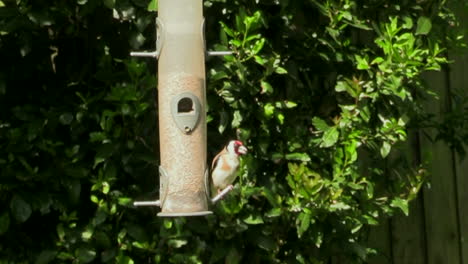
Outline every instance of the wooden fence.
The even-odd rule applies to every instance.
[[[419,133],[418,138],[420,147],[413,153],[421,160],[429,160],[428,169],[430,174],[429,182],[422,190],[417,199],[410,204],[410,213],[409,217],[397,216],[388,220],[371,232],[370,242],[380,251],[380,255],[371,259],[368,263],[383,264],[468,264],[468,158],[462,161],[444,142],[431,142],[424,136]],[[426,105],[426,109],[437,116],[442,117],[452,105],[450,93],[462,90],[468,96],[468,57],[452,52],[448,56],[454,62],[441,72],[431,72],[427,74],[426,79],[431,88],[440,95],[440,100],[433,100]],[[464,28],[468,29],[468,13],[463,15]]]

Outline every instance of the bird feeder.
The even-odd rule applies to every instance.
[[[160,199],[156,201],[135,202],[134,206],[161,206],[161,211],[158,216],[170,217],[175,216],[198,216],[210,214],[209,205],[212,201],[209,197],[209,185],[206,144],[207,140],[206,123],[205,55],[227,55],[231,52],[205,52],[203,5],[202,0],[158,0],[158,6],[156,52],[132,52],[131,56],[152,57],[158,59],[158,102],[160,149],[160,165],[159,169],[160,181],[159,191]]]

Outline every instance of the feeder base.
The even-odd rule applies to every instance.
[[[167,213],[161,212],[157,214],[157,216],[162,217],[172,217],[189,216],[201,216],[213,214],[213,212],[211,211],[202,211],[198,212],[189,212],[183,213],[185,212],[179,213]]]

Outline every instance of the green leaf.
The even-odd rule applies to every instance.
[[[163,224],[166,229],[171,229],[173,224],[173,221],[166,219],[164,219]]]
[[[335,202],[337,203],[333,203],[330,205],[330,209],[334,209],[331,211],[338,210],[347,210],[351,209],[351,206],[342,202]]]
[[[282,213],[282,212],[281,208],[274,208],[270,210],[271,211],[266,212],[265,216],[269,218],[277,217],[281,215]]]
[[[411,29],[413,26],[413,22],[411,18],[412,17],[406,16],[403,19],[403,23],[402,27],[405,29]]]
[[[271,190],[265,187],[263,188],[262,189],[262,194],[270,203],[273,207],[278,207],[280,206],[280,202],[275,195]]]
[[[374,183],[368,182],[367,184],[366,191],[367,197],[368,199],[372,199],[374,196]]]
[[[361,89],[358,83],[356,83],[351,80],[346,79],[345,81],[338,81],[335,87],[335,91],[340,92],[345,91],[350,95],[355,98],[358,98],[361,91]]]
[[[408,205],[408,201],[404,199],[398,197],[394,199],[393,199],[391,203],[391,206],[394,207],[401,209],[403,213],[407,216],[408,216],[409,212]]]
[[[138,241],[146,241],[148,240],[147,236],[147,232],[139,225],[133,224],[129,224],[127,227],[127,231],[129,235],[133,238]]]
[[[303,234],[307,231],[310,225],[311,221],[311,217],[310,213],[303,212],[301,213],[300,214],[298,218],[299,224],[299,225],[297,229],[297,233],[299,238],[301,238]]]
[[[364,105],[360,111],[359,113],[361,118],[366,122],[369,122],[371,117],[371,114],[368,106],[366,105]]]
[[[432,24],[430,19],[424,16],[422,16],[418,18],[417,24],[416,35],[427,35],[430,31],[432,27]]]
[[[252,215],[252,214],[242,220],[247,224],[252,225],[263,224],[264,222],[261,216],[259,215]]]
[[[231,37],[234,38],[235,36],[234,32],[224,23],[220,21],[220,23],[224,32]]]
[[[362,56],[356,55],[355,54],[355,58],[357,61],[357,69],[361,70],[365,70],[370,68],[368,63],[366,59],[361,57]]]
[[[81,238],[86,242],[88,242],[91,237],[92,237],[93,233],[94,230],[90,228],[87,229],[81,233]]]
[[[382,57],[377,57],[373,60],[372,60],[371,64],[379,64],[385,61],[384,60]]]
[[[97,204],[98,202],[99,204],[99,198],[97,196],[93,195],[92,195],[91,194],[90,199],[92,202]]]
[[[123,256],[121,255],[117,257],[117,264],[134,264],[134,261],[128,256]]]
[[[168,242],[168,246],[172,248],[180,248],[185,245],[189,243],[188,242],[186,239],[170,239]]]
[[[89,136],[90,136],[90,142],[94,142],[103,141],[108,138],[107,137],[106,134],[102,132],[91,132]]]
[[[257,27],[259,23],[261,17],[261,13],[258,11],[256,11],[253,16],[246,16],[244,19],[243,23],[244,23],[246,27],[244,28],[249,29],[253,29]]]
[[[228,73],[227,73],[224,71],[218,71],[212,70],[210,71],[211,77],[211,79],[214,81],[225,79],[228,79],[229,77]]]
[[[122,115],[129,115],[131,113],[131,109],[129,105],[127,104],[123,104],[121,107],[121,111]]]
[[[267,82],[263,80],[261,82],[261,93],[264,94],[272,94],[273,92],[273,87]]]
[[[267,60],[262,57],[258,56],[254,56],[254,58],[256,62],[257,63],[263,66],[265,66],[265,65],[267,62]]]
[[[94,250],[86,248],[80,248],[76,250],[75,254],[78,258],[81,264],[82,263],[88,263],[92,262],[95,258],[96,257],[96,253]]]
[[[330,128],[330,126],[322,119],[318,117],[313,117],[312,122],[312,123],[316,130],[321,131],[319,132],[324,132],[329,130]]]
[[[370,215],[364,215],[363,218],[365,219],[367,224],[372,225],[378,225],[379,223],[376,219],[376,218]]]
[[[338,92],[343,92],[347,90],[346,86],[348,86],[348,84],[347,83],[343,81],[339,81],[339,83],[338,81],[335,87],[335,91]]]
[[[295,108],[297,105],[297,103],[290,101],[286,101],[285,104],[286,104],[286,108],[291,109],[291,108]]]
[[[255,239],[257,245],[261,248],[269,252],[270,252],[276,249],[277,245],[274,240],[270,237],[269,237],[261,235]]]
[[[275,68],[275,72],[278,74],[286,74],[288,73],[287,70],[282,67],[279,67],[279,66]]]
[[[391,144],[389,143],[390,142],[384,141],[380,149],[380,153],[383,158],[388,157],[386,156],[390,153],[391,149]]]
[[[103,194],[108,194],[108,193],[110,189],[109,183],[105,181],[102,183],[102,190],[101,190]]]
[[[101,252],[101,261],[104,263],[106,263],[110,261],[111,260],[115,259],[116,254],[116,250],[114,249],[110,249]]]
[[[150,0],[152,1],[148,4],[147,11],[154,12],[156,12],[158,9],[158,0]]]
[[[285,117],[284,114],[280,113],[279,112],[276,116],[279,123],[282,125],[284,122]]]
[[[243,119],[242,115],[241,115],[240,111],[236,110],[233,115],[233,119],[231,125],[234,129],[235,128],[239,127]]]
[[[124,206],[128,206],[132,204],[132,199],[128,197],[122,197],[118,198],[118,204]]]
[[[363,226],[363,224],[361,223],[357,223],[355,227],[351,229],[351,233],[355,233],[359,231]]]
[[[334,145],[335,145],[338,140],[339,136],[339,131],[336,126],[335,126],[326,131],[325,132],[322,138],[322,142],[320,146],[324,148],[330,147]]]
[[[60,123],[64,125],[68,125],[72,122],[74,118],[72,114],[70,113],[65,113],[61,115],[60,115],[59,119]]]
[[[265,116],[269,118],[272,117],[275,111],[275,108],[273,104],[269,103],[267,103],[264,107],[264,112]]]
[[[56,228],[57,234],[60,240],[63,240],[65,236],[65,231],[62,223],[59,223]]]
[[[308,154],[306,153],[289,153],[285,155],[285,157],[287,160],[291,160],[302,161],[307,162],[311,160]]]
[[[103,0],[104,5],[108,8],[111,9],[112,9],[116,6],[115,5],[116,0]]]
[[[252,55],[255,55],[259,53],[263,47],[265,43],[265,39],[263,38],[261,39],[256,41],[252,50]]]
[[[23,198],[18,195],[14,195],[10,203],[10,208],[12,212],[12,214],[15,218],[17,220],[20,222],[24,222],[30,218],[32,211],[30,204],[26,202]]]
[[[357,152],[357,141],[354,141],[348,142],[345,143],[349,143],[345,145],[345,151],[346,157],[348,161],[349,162],[353,162],[357,160],[358,153]]]
[[[57,251],[49,250],[43,250],[36,259],[35,264],[46,264],[51,262],[56,257],[57,253]]]

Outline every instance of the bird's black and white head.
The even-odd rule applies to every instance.
[[[240,140],[232,140],[228,143],[227,147],[227,151],[231,154],[234,154],[239,156],[242,155],[246,154],[248,150],[247,149]]]

